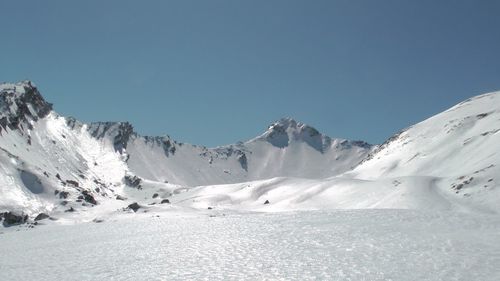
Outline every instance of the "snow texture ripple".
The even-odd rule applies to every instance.
[[[346,211],[323,211],[272,213],[235,213],[186,216],[141,214],[134,217],[101,223],[76,224],[71,226],[51,225],[29,231],[7,232],[0,235],[1,254],[0,259],[0,280],[500,280],[500,219],[496,216],[479,216],[446,212],[428,213],[405,210],[350,210]]]

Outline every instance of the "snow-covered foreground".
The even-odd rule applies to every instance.
[[[101,223],[83,223],[72,225],[50,224],[27,231],[23,228],[7,228],[0,236],[0,280],[246,280],[500,280],[500,218],[496,216],[450,212],[428,212],[405,210],[373,210],[311,211],[272,213],[225,213],[221,211],[140,213],[114,217]]]

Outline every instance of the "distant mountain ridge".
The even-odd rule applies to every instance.
[[[245,142],[212,148],[181,143],[167,136],[158,137],[140,136],[129,122],[98,122],[86,124],[71,117],[63,117],[52,110],[52,105],[44,100],[33,82],[24,81],[13,84],[0,84],[0,212],[18,209],[28,213],[43,210],[50,211],[60,203],[77,208],[76,202],[91,205],[106,198],[113,197],[131,182],[126,178],[172,185],[187,186],[232,183],[278,177],[324,178],[336,175],[351,169],[371,151],[372,147],[364,142],[353,142],[341,139],[333,139],[320,133],[313,128],[290,118],[279,120],[260,136]],[[96,199],[86,201],[79,197]],[[287,142],[277,143],[280,138]]]
[[[99,122],[88,124],[88,129],[91,135],[99,140],[106,140],[112,142],[116,151],[127,155],[127,163],[132,173],[144,178],[157,181],[189,185],[197,185],[223,183],[232,183],[250,180],[270,178],[280,176],[290,176],[312,178],[322,178],[336,175],[351,169],[357,164],[372,150],[373,146],[363,141],[350,141],[342,139],[333,139],[320,133],[312,127],[289,118],[283,118],[270,126],[262,135],[245,142],[211,148],[177,142],[169,136],[158,137],[142,136],[136,133],[129,122]],[[151,166],[152,161],[155,165]]]
[[[45,101],[32,82],[26,81],[14,84],[0,84],[0,219],[4,216],[21,220],[42,213],[54,213],[63,216],[73,213],[86,222],[100,210],[109,212],[135,201],[152,206],[161,202],[170,202],[190,208],[206,208],[213,205],[228,208],[242,208],[250,210],[264,210],[342,208],[410,208],[467,209],[469,205],[490,212],[500,210],[496,202],[500,197],[499,185],[500,153],[497,148],[500,141],[500,93],[491,93],[474,97],[400,132],[381,145],[374,146],[362,141],[354,141],[329,137],[310,126],[290,118],[283,118],[273,123],[260,135],[247,141],[211,148],[178,142],[169,136],[140,136],[129,122],[98,122],[87,124],[70,117],[63,117],[52,110],[52,104]]]

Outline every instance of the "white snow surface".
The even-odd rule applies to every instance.
[[[499,237],[500,185],[500,92],[490,93],[474,97],[402,131],[380,146],[325,136],[309,126],[287,117],[275,122],[261,135],[245,142],[213,148],[180,143],[169,137],[146,137],[138,135],[127,122],[103,122],[86,124],[53,112],[30,81],[20,83],[0,85],[0,215],[7,212],[28,216],[27,224],[9,225],[0,228],[0,280],[187,280],[472,280],[498,280],[500,259]],[[51,216],[34,224],[34,217],[43,212]],[[138,203],[136,211],[126,206]]]
[[[486,208],[498,211],[500,196],[499,184],[500,166],[500,92],[493,92],[471,98],[449,109],[403,131],[379,147],[368,159],[351,171],[343,175],[352,178],[374,180],[408,176],[431,177],[438,179],[438,183],[443,189],[452,190],[458,195],[468,198],[462,202],[473,201]]]
[[[401,280],[500,280],[500,221],[498,216],[444,212],[427,212],[407,210],[375,210],[371,209],[274,213],[242,213],[204,212],[189,213],[165,212],[133,214],[98,223],[86,223],[74,225],[49,225],[33,229],[0,234],[0,280]]]

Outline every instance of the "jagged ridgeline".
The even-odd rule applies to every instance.
[[[25,125],[28,129],[32,129],[31,123],[47,116],[52,109],[52,104],[45,101],[34,85],[29,81],[17,85],[3,86],[0,98],[0,132],[8,127],[11,130],[19,129],[23,130]]]
[[[68,211],[95,205],[106,198],[115,198],[119,192],[137,181],[186,186],[233,183],[279,177],[325,178],[337,175],[353,168],[372,150],[372,146],[364,142],[330,138],[309,126],[289,118],[282,119],[272,124],[262,135],[245,142],[213,148],[180,143],[168,136],[142,136],[135,132],[133,126],[127,122],[98,122],[87,124],[70,117],[63,117],[52,110],[52,104],[46,102],[32,81],[25,81],[14,84],[1,84],[0,92],[0,212],[15,212],[33,215],[40,212],[49,212],[56,208],[63,208]]]
[[[140,212],[144,206],[163,206],[170,204],[175,207],[202,208],[220,206],[250,210],[272,210],[347,208],[396,208],[498,211],[500,160],[500,93],[490,93],[474,97],[430,118],[401,131],[379,147],[362,142],[328,137],[312,127],[289,118],[284,118],[273,123],[260,135],[248,141],[213,148],[181,143],[168,136],[140,136],[129,122],[98,122],[87,124],[73,118],[60,116],[52,110],[52,105],[44,100],[32,82],[14,84],[1,84],[0,89],[0,212],[4,224],[15,224],[49,215],[82,214],[90,210],[100,210],[104,212],[121,208]]]

